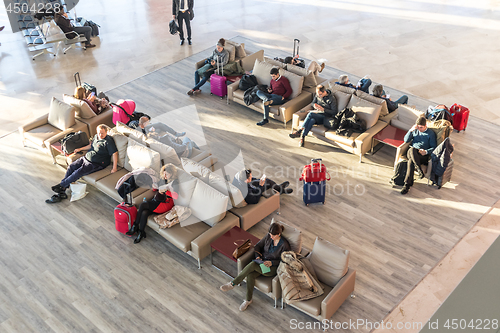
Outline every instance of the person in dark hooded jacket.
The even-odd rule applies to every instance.
[[[431,156],[432,162],[432,166],[430,180],[436,183],[440,186],[439,181],[439,177],[443,176],[443,175],[451,160],[453,151],[454,151],[454,147],[449,138],[445,138],[445,140],[432,152]]]
[[[241,192],[247,204],[257,204],[259,201],[262,195],[267,189],[272,188],[281,194],[285,193],[290,195],[293,191],[294,190],[288,187],[290,182],[286,181],[278,185],[274,181],[263,176],[261,179],[253,178],[252,174],[250,169],[244,169],[237,173],[234,178],[232,184],[238,188]]]

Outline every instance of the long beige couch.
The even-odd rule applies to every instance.
[[[337,100],[338,110],[342,110],[346,107],[351,108],[361,119],[365,121],[367,129],[362,133],[352,133],[349,137],[338,135],[333,131],[328,129],[323,125],[314,125],[309,134],[328,142],[334,144],[347,151],[359,156],[361,161],[364,154],[371,150],[373,143],[373,137],[390,123],[391,119],[397,115],[397,110],[391,113],[388,112],[387,106],[385,100],[372,96],[361,91],[335,84],[331,82],[322,83],[332,91]],[[292,128],[292,132],[297,129],[302,125],[304,120],[312,108],[309,104],[308,106],[297,112],[293,115]]]

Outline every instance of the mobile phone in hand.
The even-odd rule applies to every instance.
[[[253,261],[258,264],[262,264],[265,262],[263,260],[259,259],[254,259]]]
[[[267,177],[264,173],[260,179],[262,180],[265,180]]]

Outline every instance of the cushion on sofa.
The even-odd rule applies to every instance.
[[[194,176],[199,179],[208,184],[209,182],[209,178],[211,171],[210,169],[205,166],[190,159],[186,158],[181,158],[181,163],[184,170],[193,176]]]
[[[227,208],[228,210],[234,207],[239,208],[244,207],[248,204],[244,200],[244,198],[240,190],[235,186],[228,182],[222,177],[214,172],[210,172],[208,184],[223,194],[229,197]]]
[[[129,172],[133,170],[141,167],[150,168],[154,170],[159,173],[161,165],[160,158],[160,154],[157,152],[137,142],[129,137],[128,139],[128,143],[124,166]]]
[[[274,66],[270,64],[260,60],[256,59],[255,62],[253,69],[252,74],[257,78],[258,84],[264,84],[269,86],[271,79],[270,71]]]
[[[387,104],[385,100],[366,93],[360,90],[356,90],[355,95],[361,98],[371,102],[375,104],[381,105],[381,109],[380,116],[381,117],[388,115],[389,113],[387,106]]]
[[[114,129],[120,133],[124,134],[125,136],[129,137],[137,142],[142,143],[140,144],[146,145],[146,141],[147,137],[140,131],[133,129],[122,123],[118,121],[117,120],[115,128]]]
[[[48,123],[53,126],[63,131],[75,125],[75,108],[68,104],[61,101],[54,97],[52,97],[48,118]]]
[[[350,147],[354,147],[355,145],[355,140],[360,134],[361,133],[354,132],[349,136],[348,137],[341,135],[336,134],[336,132],[331,130],[329,130],[324,133],[325,138]]]
[[[94,112],[86,102],[78,99],[73,96],[65,94],[63,94],[63,101],[66,103],[75,107],[76,116],[83,119],[89,119],[97,115]]]
[[[226,45],[233,45],[235,48],[235,56],[238,60],[239,59],[246,57],[246,52],[244,46],[245,46],[244,43],[237,43],[233,41],[227,40],[226,41]]]
[[[348,87],[343,86],[335,83],[335,81],[337,80],[333,79],[329,81],[328,80],[328,85],[331,91],[340,91],[349,94],[354,94],[356,90],[356,89]],[[324,83],[325,85],[327,84],[325,83]]]
[[[284,63],[273,59],[266,56],[264,56],[264,62],[265,62],[272,65],[273,67],[284,68],[285,68],[285,64]]]
[[[224,49],[228,51],[229,55],[229,62],[234,62],[236,57],[236,50],[234,45],[227,43],[224,47]]]
[[[334,287],[347,272],[348,270],[348,264],[350,252],[339,247],[319,237],[317,237],[314,244],[312,252],[308,257],[313,266],[317,276],[320,281],[332,287]]]
[[[192,214],[209,225],[214,226],[225,217],[227,205],[229,198],[205,183],[201,180],[197,180],[188,208],[191,208]]]
[[[425,113],[405,104],[399,104],[397,111],[397,115],[391,120],[391,125],[392,125],[401,129],[408,130],[414,125],[419,116]]]
[[[281,221],[277,221],[273,218],[271,222],[272,225],[275,222],[282,224],[284,227],[284,231],[283,229],[282,235],[289,243],[292,250],[293,251],[298,254],[302,251],[302,246],[303,242],[302,238],[302,234],[300,230],[290,226],[285,223]]]
[[[303,87],[306,88],[314,88],[318,85],[317,84],[316,78],[312,72],[312,71],[306,69],[295,65],[289,64],[286,65],[286,70],[298,75],[304,77]]]
[[[289,98],[289,100],[293,99],[299,95],[302,91],[304,79],[305,78],[301,76],[285,70],[280,68],[278,73],[282,76],[286,77],[289,81],[290,85],[292,89],[292,93]]]
[[[382,106],[370,102],[360,98],[356,95],[352,95],[348,105],[361,119],[365,121],[367,130],[377,123],[381,110]]]
[[[118,152],[118,166],[123,167],[124,167],[127,149],[128,143],[128,138],[124,135],[113,129],[112,129],[108,131],[108,135],[110,135],[113,139],[117,148]]]
[[[339,111],[341,111],[345,109],[349,103],[349,102],[351,98],[352,94],[346,93],[339,90],[335,90],[331,92],[335,97],[337,101],[337,106]]]
[[[255,64],[255,60],[257,59],[263,61],[264,54],[264,50],[260,50],[258,51],[248,55],[240,60],[242,68],[246,71],[252,71]]]
[[[180,166],[181,164],[180,160],[177,154],[173,148],[169,146],[151,138],[148,138],[145,142],[147,146],[160,154],[160,158],[163,162],[164,166],[166,164],[172,163],[173,165]]]
[[[175,205],[184,206],[188,206],[190,202],[192,196],[197,182],[197,178],[191,175],[185,171],[177,167],[178,198],[174,200]]]

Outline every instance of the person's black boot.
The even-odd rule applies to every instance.
[[[59,184],[52,186],[51,189],[53,192],[58,193],[59,193],[64,190],[60,184]]]
[[[409,192],[410,186],[409,186],[405,184],[403,188],[400,193],[403,195],[407,194]]]
[[[139,230],[137,238],[134,240],[134,244],[140,243],[139,242],[143,239],[141,238],[146,238],[146,234],[144,230]]]
[[[135,224],[130,228],[130,230],[126,232],[126,235],[132,236],[133,235],[138,231],[138,226],[139,225]]]
[[[296,138],[300,137],[302,133],[302,129],[298,129],[298,130],[290,134],[289,135],[290,138]]]

